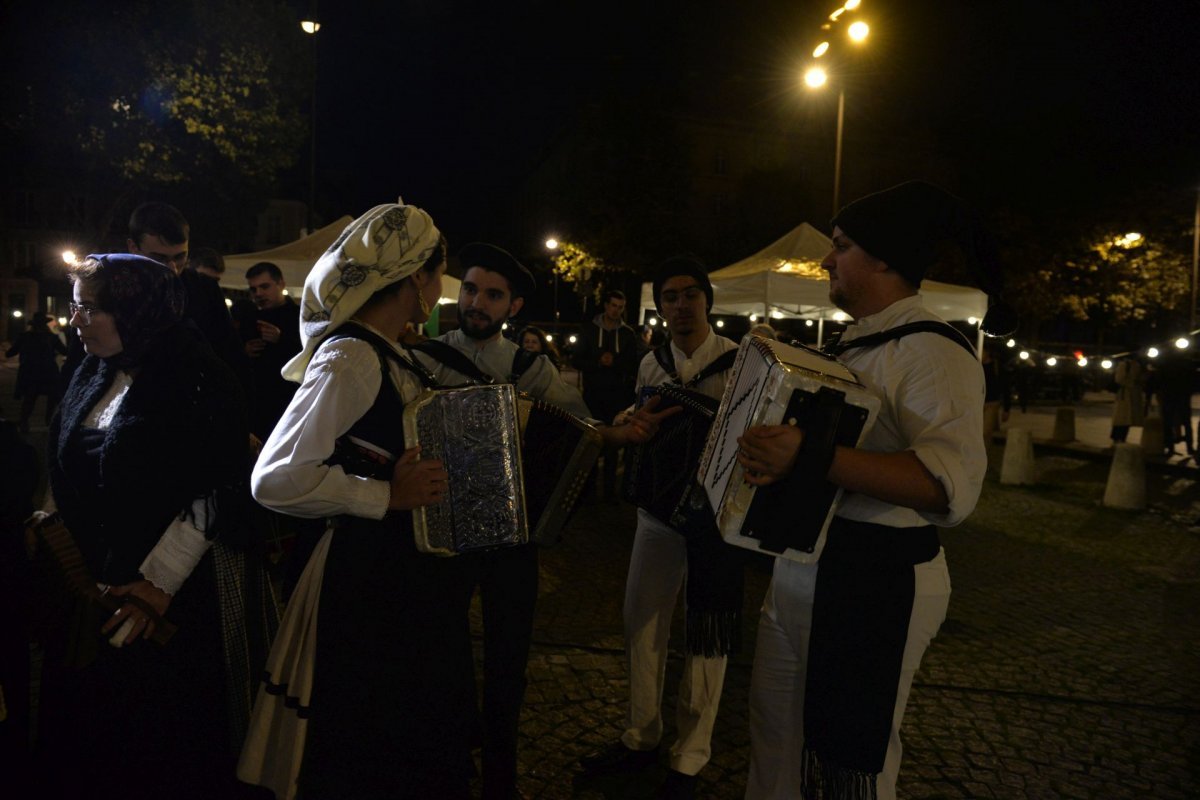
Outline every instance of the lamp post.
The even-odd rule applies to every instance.
[[[314,214],[316,170],[316,119],[317,97],[317,60],[316,35],[321,26],[316,17],[316,0],[311,0],[309,17],[301,21],[301,28],[312,40],[310,69],[311,73],[310,147],[309,172],[309,194],[307,210],[306,233],[311,234],[314,230]]]
[[[1198,188],[1194,219],[1193,244],[1193,258],[1191,288],[1191,303],[1189,311],[1189,330],[1196,331],[1197,317],[1197,280],[1200,269],[1200,190]]]
[[[555,267],[552,260],[552,272],[554,280],[553,301],[553,305],[555,325],[555,331],[557,334],[560,318],[560,314],[558,304],[558,284],[559,282],[557,269]],[[545,246],[547,250],[553,252],[558,250],[559,244],[558,240],[554,237],[550,237],[545,240]]]
[[[845,105],[845,83],[843,79],[839,82],[832,205],[832,216],[836,216],[840,206],[840,193]],[[804,82],[811,89],[819,89],[827,83],[829,76],[827,71],[817,63],[810,67],[804,74]],[[854,44],[860,44],[865,41],[870,32],[869,24],[859,19],[847,27],[847,36]],[[838,23],[843,15],[848,11],[856,11],[861,5],[861,0],[846,0],[845,4],[830,15],[829,22],[821,27],[825,30],[831,30],[833,25]],[[827,39],[817,45],[812,54],[813,59],[822,59],[830,52],[831,44]]]

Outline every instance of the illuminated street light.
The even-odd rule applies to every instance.
[[[20,319],[24,316],[22,311],[18,309],[12,311],[12,317],[16,319]]]
[[[1010,339],[1006,342],[1006,346],[1009,348],[1013,348],[1015,347],[1017,343],[1016,343],[1015,339]]]
[[[749,315],[749,321],[752,323],[756,322],[758,318],[757,314],[753,313]]]
[[[546,338],[548,342],[553,342],[554,338],[553,334],[548,334],[547,333]]]
[[[843,7],[847,10],[852,11],[858,8],[861,4],[861,0],[846,0]]]
[[[783,313],[777,310],[774,310],[770,312],[770,317],[777,320],[779,319],[783,319],[784,316]]]
[[[546,239],[544,244],[547,250],[557,250],[559,247],[559,243],[557,239],[552,237]]]
[[[61,327],[66,327],[69,321],[69,317],[61,316],[58,318],[58,322]]]
[[[1085,357],[1080,357],[1077,361],[1078,366],[1082,368],[1088,366],[1089,360]]]
[[[1029,352],[1025,350],[1021,350],[1018,355],[1021,360],[1028,360],[1030,356]]]
[[[649,325],[654,326],[658,326],[659,322],[658,318],[654,317],[650,317],[648,320]]]
[[[1046,365],[1051,367],[1056,366],[1057,362],[1057,358],[1053,357],[1049,357],[1046,361]]]
[[[866,39],[869,33],[869,28],[868,24],[862,21],[857,21],[848,28],[848,36],[854,41],[860,43]]]
[[[577,337],[576,335],[573,335],[569,336],[568,341],[571,344],[575,344],[577,341]]]
[[[311,234],[315,229],[315,212],[316,154],[317,83],[317,56],[316,35],[321,26],[314,17],[300,21],[300,25],[305,34],[310,35],[312,42],[310,67],[311,71],[310,80],[311,103],[310,116],[309,191],[306,226],[306,233]],[[310,15],[315,12],[316,0],[310,0]]]
[[[225,298],[225,302],[226,306],[231,308],[233,304],[233,300],[230,298]]]
[[[723,320],[717,320],[715,324],[716,328],[723,328],[725,324]]]
[[[1103,359],[1101,363],[1101,367],[1106,370],[1113,368],[1113,362],[1109,359]]]
[[[1147,351],[1147,356],[1150,358],[1156,358],[1159,356],[1160,352],[1157,347],[1150,347]]]
[[[71,250],[66,250],[61,253],[62,261],[69,266],[75,263],[77,257],[75,252]]]
[[[812,327],[814,324],[813,320],[810,319],[805,321],[806,328],[807,327]]]
[[[821,58],[828,50],[830,46],[829,41],[823,41],[813,50],[813,58]]]
[[[832,13],[828,18],[832,21],[837,21],[840,17],[846,10],[844,7],[838,9]]]
[[[1185,337],[1181,337],[1174,341],[1175,348],[1182,350],[1187,349],[1190,345],[1190,339]]]
[[[967,321],[969,325],[973,325],[977,324],[978,320],[975,316],[971,316],[969,317],[968,317]]]
[[[811,88],[819,88],[827,82],[828,76],[825,70],[819,67],[812,67],[804,73],[804,80],[807,86]]]

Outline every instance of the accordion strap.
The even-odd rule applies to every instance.
[[[343,325],[326,340],[331,341],[346,338],[352,338],[364,341],[372,346],[380,357],[381,369],[386,385],[389,378],[387,364],[388,360],[394,362],[403,369],[414,374],[426,388],[439,388],[435,378],[425,367],[414,361],[400,357],[389,343],[380,336],[362,326],[350,322]]]
[[[465,376],[480,385],[490,385],[497,382],[493,377],[485,373],[469,358],[456,348],[441,340],[430,339],[411,346],[410,350],[420,352],[449,368]],[[529,352],[519,347],[514,355],[508,380],[503,382],[515,384],[542,354]]]
[[[937,334],[949,339],[965,349],[972,357],[976,357],[975,349],[963,334],[947,323],[931,321],[918,321],[854,339],[844,343],[839,340],[832,341],[823,349],[828,355],[839,356],[851,349],[877,346],[886,342],[898,339],[913,333],[926,332]]]
[[[671,344],[667,342],[655,349],[654,354],[656,360],[660,366],[670,377],[673,382],[689,388],[694,387],[707,378],[731,368],[737,356],[737,349],[726,351],[720,355],[694,375],[690,380],[685,383],[681,380],[677,372]]]

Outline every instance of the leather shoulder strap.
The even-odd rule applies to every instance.
[[[973,357],[977,357],[975,349],[963,334],[947,323],[930,321],[921,321],[903,325],[873,334],[857,338],[848,342],[837,342],[826,348],[826,352],[838,356],[852,349],[859,348],[874,347],[889,341],[893,341],[914,333],[925,332],[937,334],[949,339],[965,349]]]

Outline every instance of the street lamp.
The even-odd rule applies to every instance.
[[[558,287],[559,281],[557,269],[552,260],[552,272],[554,280],[553,301],[553,306],[556,331],[560,320],[560,314],[558,304]],[[546,239],[544,243],[547,250],[553,252],[559,250],[559,242],[555,237],[551,236]]]
[[[839,209],[845,102],[845,88],[844,81],[839,81],[839,85],[835,153],[832,213],[835,217]],[[815,65],[804,73],[805,84],[812,89],[822,88],[828,80],[827,70]],[[857,20],[848,26],[847,33],[849,39],[856,44],[860,44],[866,40],[870,32],[870,27],[865,21]],[[830,23],[823,25],[823,29],[832,28],[831,23],[838,23],[845,12],[857,10],[861,5],[861,0],[847,0],[844,5],[833,12],[829,17]],[[812,56],[818,59],[827,55],[830,49],[830,41],[821,41],[813,51]]]
[[[320,28],[320,24],[316,19],[316,0],[311,1],[309,18],[301,21],[300,26],[304,33],[310,36],[312,41],[310,66],[311,72],[310,151],[309,199],[307,211],[306,231],[310,235],[314,230],[314,214],[316,170],[316,120],[317,98],[317,60],[316,35]]]

